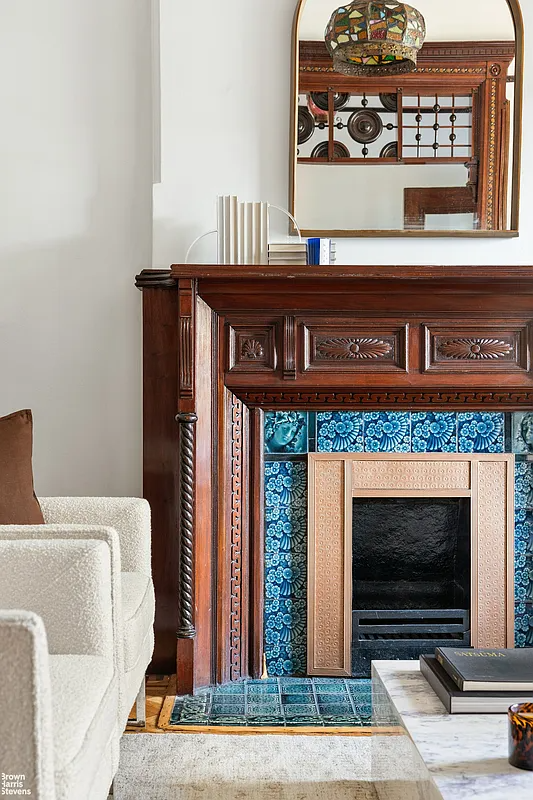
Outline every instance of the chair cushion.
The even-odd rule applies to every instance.
[[[57,798],[84,800],[92,800],[91,787],[98,773],[101,762],[114,737],[118,736],[117,726],[118,704],[118,681],[109,659],[98,656],[60,655],[51,655],[49,659],[52,694],[52,710],[54,741],[54,767]]]
[[[32,460],[33,432],[31,410],[22,410],[0,418],[0,525],[24,525],[45,524],[40,506],[34,492]]]
[[[155,601],[152,581],[140,573],[121,572],[122,592],[122,601],[124,632],[124,668],[126,672],[134,668],[140,656],[144,651],[143,644],[148,631],[153,627],[155,610]]]

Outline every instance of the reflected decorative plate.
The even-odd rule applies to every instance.
[[[328,158],[328,140],[316,145],[311,154],[311,158]],[[350,153],[347,147],[342,142],[334,141],[334,158],[350,158]]]
[[[398,141],[388,143],[388,144],[383,147],[380,153],[380,158],[398,158]]]
[[[392,112],[396,112],[398,109],[398,98],[396,93],[380,93],[379,98],[381,103],[386,110]]]
[[[328,111],[328,92],[312,92],[311,97],[316,106],[323,111]],[[337,111],[341,110],[348,102],[350,98],[350,93],[334,93],[334,109]]]
[[[308,141],[313,135],[315,128],[315,121],[312,115],[308,109],[304,107],[298,107],[298,144],[300,145]]]
[[[348,119],[347,128],[350,135],[356,142],[363,144],[373,143],[382,134],[383,124],[381,118],[377,112],[369,110],[361,110],[353,113]]]

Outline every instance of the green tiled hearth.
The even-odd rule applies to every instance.
[[[372,689],[370,680],[330,678],[270,678],[265,680],[246,680],[198,691],[196,695],[176,698],[169,725],[178,727],[187,726],[291,727],[300,726],[325,727],[367,727],[374,724],[372,720]],[[393,724],[393,720],[386,721],[381,720],[380,724]]]

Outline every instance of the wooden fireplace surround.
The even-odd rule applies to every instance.
[[[156,645],[151,671],[178,673],[178,691],[188,692],[207,684],[261,674],[263,663],[264,560],[263,497],[263,410],[268,409],[297,409],[516,410],[533,409],[531,358],[533,314],[533,267],[378,267],[266,267],[176,265],[169,270],[144,270],[136,279],[143,292],[144,360],[144,494],[151,504],[153,517],[153,569],[156,592]]]

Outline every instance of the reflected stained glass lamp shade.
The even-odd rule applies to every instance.
[[[416,68],[418,52],[424,43],[426,33],[424,17],[414,8],[404,3],[390,2],[372,2],[358,0],[337,9],[332,16],[325,32],[326,45],[333,59],[334,70],[343,74],[359,76],[373,76],[394,75],[410,72]]]

